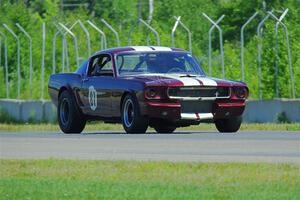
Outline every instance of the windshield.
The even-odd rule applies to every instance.
[[[119,75],[126,75],[146,73],[154,73],[154,74],[158,73],[169,74],[176,73],[198,75],[205,75],[199,64],[197,62],[192,56],[191,54],[184,52],[133,52],[131,53],[124,53],[116,55],[116,64]]]

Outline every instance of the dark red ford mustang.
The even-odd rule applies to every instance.
[[[124,128],[127,133],[145,133],[148,127],[152,127],[159,133],[171,133],[178,127],[194,125],[204,122],[214,122],[219,132],[236,132],[240,127],[242,120],[241,116],[245,107],[245,101],[248,95],[248,89],[245,83],[207,77],[197,62],[189,52],[176,48],[149,46],[134,46],[109,49],[99,52],[92,56],[86,61],[73,73],[64,73],[51,75],[48,86],[51,99],[57,105],[59,126],[64,133],[81,133],[87,121],[94,120],[101,120],[112,123],[122,122]]]

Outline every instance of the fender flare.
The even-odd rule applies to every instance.
[[[64,85],[66,86],[62,86],[59,90],[58,95],[57,99],[58,97],[58,102],[59,100],[59,98],[62,92],[67,91],[70,93],[73,99],[76,104],[76,107],[81,114],[83,114],[82,110],[81,110],[79,105],[78,103],[78,99],[74,93],[74,92],[71,87],[70,85]]]

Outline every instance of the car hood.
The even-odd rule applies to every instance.
[[[202,76],[183,74],[139,74],[137,75],[128,75],[121,77],[122,79],[133,80],[137,81],[142,82],[147,86],[246,86],[246,84],[242,82],[238,81],[228,80],[215,78],[206,76]]]

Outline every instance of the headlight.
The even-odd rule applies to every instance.
[[[248,91],[246,87],[234,87],[233,89],[234,93],[237,98],[244,99],[248,97]]]
[[[146,87],[144,94],[145,94],[145,98],[148,99],[162,99],[166,98],[166,88],[164,87],[148,87],[147,89]]]
[[[149,89],[146,89],[145,93],[146,97],[149,97],[147,98],[152,99],[156,97],[157,93],[157,91],[156,90],[152,88],[147,88]]]

